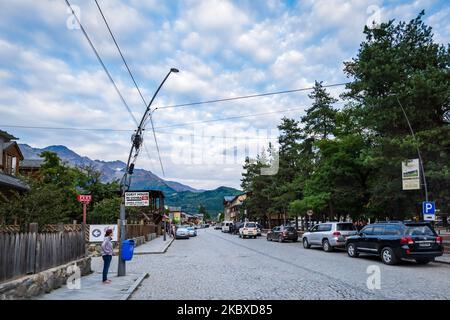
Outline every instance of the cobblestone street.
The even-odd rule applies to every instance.
[[[198,230],[199,236],[186,240],[176,240],[165,254],[136,256],[127,265],[127,271],[135,273],[148,272],[150,275],[134,293],[130,299],[448,299],[450,295],[450,265],[433,263],[423,266],[408,261],[396,266],[386,266],[375,257],[362,256],[357,259],[350,259],[344,251],[326,253],[319,249],[304,249],[300,243],[285,243],[267,242],[265,237],[254,239],[243,239],[211,228]],[[379,266],[381,273],[381,289],[369,290],[366,283],[368,277],[367,268],[372,265]],[[116,273],[118,260],[114,260],[111,271]],[[94,261],[94,270],[99,261]]]

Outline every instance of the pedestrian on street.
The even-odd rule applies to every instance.
[[[104,262],[103,273],[102,278],[103,284],[107,284],[112,282],[107,277],[112,258],[113,254],[112,235],[113,231],[111,229],[107,229],[109,230],[106,230],[104,240],[101,246],[101,250],[102,258]]]

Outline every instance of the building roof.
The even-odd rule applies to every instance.
[[[6,150],[12,147],[15,147],[19,154],[22,160],[24,158],[22,152],[19,147],[18,144],[14,141],[10,141],[3,144],[3,149]]]
[[[21,161],[20,162],[20,168],[36,168],[36,169],[40,168],[45,161],[46,160],[40,159],[25,159]]]
[[[15,177],[1,173],[0,174],[0,186],[3,187],[21,190],[26,191],[30,190],[29,186],[26,183],[19,179]]]
[[[8,140],[17,140],[19,139],[10,134],[5,131],[0,130],[0,136],[7,139]]]

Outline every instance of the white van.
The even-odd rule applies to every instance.
[[[233,222],[231,221],[223,221],[222,224],[222,232],[230,232],[230,227],[232,226]]]

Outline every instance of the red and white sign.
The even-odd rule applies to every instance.
[[[77,197],[77,201],[83,203],[90,203],[92,200],[92,196],[90,195],[78,195]]]
[[[139,206],[149,206],[149,192],[126,192],[125,195],[125,206],[130,206],[134,207]]]

